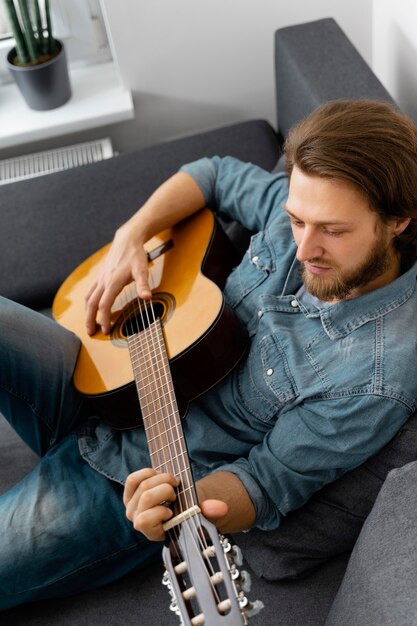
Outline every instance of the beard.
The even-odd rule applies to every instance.
[[[388,243],[385,233],[380,233],[374,245],[365,260],[355,268],[348,270],[344,270],[340,267],[330,263],[325,264],[333,269],[331,277],[323,277],[319,275],[312,275],[304,266],[302,269],[302,278],[305,289],[311,294],[323,301],[328,302],[335,299],[340,300],[348,298],[353,290],[358,288],[363,287],[383,274],[389,267],[393,260],[393,253],[391,247]],[[319,265],[324,263],[322,259],[312,259],[308,262]]]

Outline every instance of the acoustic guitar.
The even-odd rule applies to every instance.
[[[97,274],[109,246],[91,256],[68,277],[58,291],[53,304],[53,314],[57,321],[80,337],[82,345],[74,375],[76,388],[95,402],[101,415],[117,429],[144,426],[153,468],[176,475],[181,480],[173,507],[174,515],[164,526],[167,541],[162,553],[166,569],[163,580],[171,595],[171,607],[184,626],[241,626],[263,606],[261,602],[250,603],[246,596],[250,582],[247,573],[238,569],[241,562],[240,552],[200,512],[181,423],[190,401],[215,384],[235,366],[246,349],[246,333],[225,302],[221,288],[234,260],[224,249],[224,235],[209,210],[205,209],[147,242],[150,284],[153,293],[151,302],[140,301],[132,284],[126,287],[118,297],[112,309],[112,330],[108,336],[99,331],[91,337],[85,331],[84,295]]]
[[[149,278],[153,293],[152,311],[161,321],[180,414],[184,416],[190,401],[214,385],[234,367],[244,353],[247,343],[246,331],[224,300],[221,288],[237,259],[229,240],[208,209],[204,209],[193,216],[150,240],[146,246],[149,262]],[[141,416],[128,348],[128,335],[143,330],[143,324],[150,314],[149,306],[137,299],[133,283],[125,288],[115,301],[111,311],[112,331],[106,336],[99,329],[92,337],[87,334],[85,326],[84,295],[95,278],[110,246],[105,246],[77,267],[59,288],[53,303],[53,315],[60,324],[72,331],[81,339],[81,348],[74,375],[74,384],[81,393],[90,397],[98,414],[114,428],[129,428],[141,425]]]

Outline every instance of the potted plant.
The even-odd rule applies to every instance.
[[[71,95],[71,90],[64,46],[62,42],[54,38],[52,31],[49,4],[49,0],[44,0],[41,7],[39,0],[3,0],[10,23],[16,46],[7,54],[7,65],[28,106],[36,110],[47,110],[55,108],[67,102]]]

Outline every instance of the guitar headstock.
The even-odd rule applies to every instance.
[[[166,569],[162,583],[167,586],[171,597],[171,610],[178,614],[181,626],[246,626],[249,618],[263,608],[263,604],[258,601],[250,603],[246,595],[250,588],[250,578],[248,573],[239,569],[242,563],[241,551],[236,546],[232,546],[227,538],[218,534],[218,530],[199,513],[171,529],[167,533],[167,543],[163,551],[163,557]]]

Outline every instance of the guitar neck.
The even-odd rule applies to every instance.
[[[181,422],[176,399],[161,322],[158,317],[150,323],[147,328],[129,336],[128,341],[129,351],[145,429],[152,467],[161,472],[167,472],[177,477],[181,481],[177,493],[178,497],[176,506],[181,510],[186,510],[197,504],[197,499]]]

